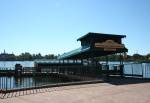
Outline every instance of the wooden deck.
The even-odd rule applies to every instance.
[[[96,84],[80,85],[71,86],[69,86],[50,88],[42,89],[26,91],[22,92],[18,92],[10,94],[7,94],[8,98],[4,99],[0,99],[0,103],[149,103],[150,101],[150,83],[145,83],[127,84],[117,85],[106,83],[100,83]],[[35,93],[38,92],[40,93]],[[31,93],[32,91],[32,95]]]

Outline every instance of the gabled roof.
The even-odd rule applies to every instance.
[[[111,50],[111,47],[110,50],[109,49],[109,48],[105,48],[105,46],[104,47],[100,47],[96,48],[98,47],[93,48],[93,47],[89,45],[87,46],[83,46],[79,48],[63,54],[58,57],[58,59],[79,59],[84,58],[84,59],[88,58],[95,57],[103,56],[112,54],[119,53],[127,52],[128,50],[125,46],[121,47],[118,48],[118,43],[116,48],[115,46],[115,50]],[[85,40],[100,39],[104,39],[109,40],[109,42],[107,41],[106,40],[104,44],[106,45],[106,41],[108,45],[109,43],[109,46],[112,46],[110,45],[112,42],[112,44],[116,46],[115,41],[113,44],[112,40],[111,43],[110,40],[108,39],[112,39],[113,40],[114,38],[114,40],[119,39],[126,37],[125,35],[121,35],[109,34],[99,33],[95,33],[89,32],[89,33],[83,36],[78,39],[76,39],[80,41]],[[99,44],[102,45],[102,44],[103,43]],[[107,49],[109,50],[104,50]]]
[[[89,32],[89,33],[77,39],[77,41],[79,41],[89,38],[106,38],[104,37],[109,38],[109,37],[112,38],[125,38],[127,36],[125,35],[120,35],[112,34],[98,33]]]

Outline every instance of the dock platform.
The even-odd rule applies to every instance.
[[[37,91],[32,90],[28,91],[24,91],[28,94],[28,92],[33,92],[33,93],[33,94],[29,93],[29,95],[23,95],[23,92],[18,92],[10,94],[8,94],[8,98],[4,99],[0,99],[0,103],[149,103],[150,101],[150,82],[146,82],[140,83],[136,82],[138,83],[126,84],[119,84],[117,85],[109,83],[88,84],[84,85],[79,85],[67,86],[51,88],[47,88],[36,90],[40,92],[41,93],[34,93],[35,92]]]

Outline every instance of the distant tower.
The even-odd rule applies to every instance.
[[[6,54],[5,49],[4,50],[4,54]]]

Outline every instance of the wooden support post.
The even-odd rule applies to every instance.
[[[121,53],[120,54],[120,76],[123,77],[123,67],[124,69],[123,61],[123,57]]]
[[[108,60],[108,56],[106,56],[106,78],[108,81],[109,77],[108,79],[109,75],[109,67]]]

